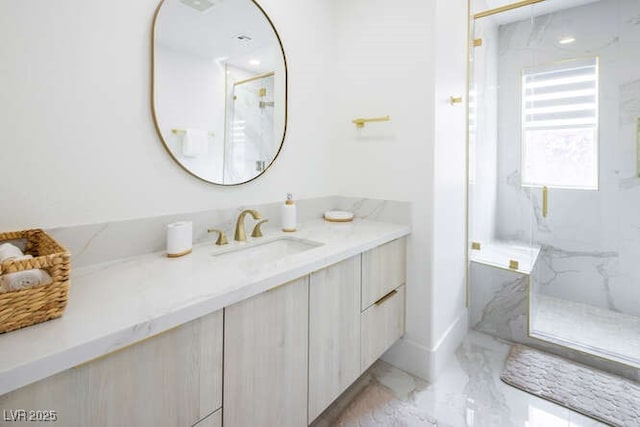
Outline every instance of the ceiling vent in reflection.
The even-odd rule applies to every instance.
[[[234,36],[234,40],[235,39],[243,43],[249,43],[253,40],[252,37],[249,36],[245,34],[238,34]]]
[[[181,2],[182,3],[200,12],[204,12],[216,5],[216,2],[209,0],[180,0]]]

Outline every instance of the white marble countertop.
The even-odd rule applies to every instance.
[[[233,242],[229,245],[249,245],[283,236],[312,240],[324,244],[296,254],[286,256],[266,265],[252,265],[249,259],[245,263],[218,259],[213,254],[230,247],[219,248],[211,243],[195,246],[192,254],[179,258],[167,258],[164,253],[154,253],[72,270],[69,300],[65,314],[60,318],[19,330],[0,335],[0,395],[60,372],[208,314],[281,284],[295,279],[410,233],[410,227],[357,219],[350,223],[329,223],[319,219],[300,224],[297,233],[287,233],[265,230],[265,237],[246,244]]]

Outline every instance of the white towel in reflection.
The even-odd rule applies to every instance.
[[[29,288],[34,286],[48,284],[52,282],[52,278],[45,270],[39,269],[32,269],[11,273],[0,276],[0,291],[6,292]]]
[[[182,154],[186,157],[197,157],[206,155],[208,152],[208,132],[198,129],[186,129],[182,141]]]

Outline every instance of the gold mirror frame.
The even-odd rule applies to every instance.
[[[210,181],[198,175],[189,169],[174,155],[161,132],[157,118],[156,109],[155,73],[156,59],[155,49],[156,43],[156,28],[158,15],[162,7],[166,0],[161,0],[154,13],[152,27],[151,54],[151,77],[150,81],[151,103],[151,107],[154,126],[159,137],[166,151],[178,166],[189,174],[201,181],[211,184],[224,187],[231,187],[238,186],[252,182],[267,172],[272,166],[282,151],[287,132],[288,124],[288,69],[286,56],[283,44],[280,36],[274,24],[263,8],[258,4],[256,0],[250,0],[254,5],[262,14],[272,29],[277,40],[282,56],[284,68],[284,123],[281,141],[279,147],[270,163],[258,174],[249,180],[241,182],[229,184],[221,183]]]

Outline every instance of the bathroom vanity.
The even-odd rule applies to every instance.
[[[73,273],[69,308],[63,318],[0,336],[0,407],[6,410],[54,411],[59,425],[72,426],[98,425],[175,426],[307,426],[324,410],[404,333],[406,260],[405,237],[410,227],[363,220],[334,225],[317,219],[304,225],[298,233],[265,233],[265,238],[244,244],[235,243],[224,249],[210,244],[196,246],[190,256],[171,260],[160,254],[151,254],[79,269]]]

